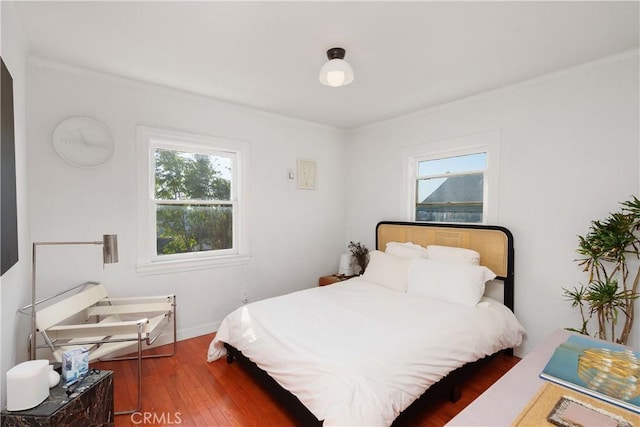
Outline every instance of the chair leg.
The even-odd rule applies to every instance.
[[[174,299],[173,306],[173,312],[172,316],[173,328],[173,344],[171,353],[167,353],[152,355],[142,355],[142,330],[139,328],[138,335],[138,347],[136,356],[127,356],[105,359],[99,359],[102,361],[112,361],[137,360],[137,402],[136,409],[124,411],[118,411],[114,412],[114,415],[123,415],[136,413],[141,411],[142,403],[142,360],[145,359],[176,356],[177,350],[177,333],[176,310],[175,311],[176,304]]]
[[[137,362],[137,403],[135,409],[122,411],[115,411],[113,415],[125,415],[130,414],[137,413],[141,412],[142,404],[142,345],[142,335],[140,330],[138,333],[138,337]]]

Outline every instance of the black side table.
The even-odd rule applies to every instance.
[[[79,386],[71,396],[67,396],[62,378],[58,385],[50,390],[49,397],[39,405],[31,409],[20,411],[12,411],[2,410],[2,427],[26,426],[41,427],[57,427],[61,426],[82,427],[114,426],[113,371],[102,370],[87,377]],[[70,385],[71,390],[76,385]]]

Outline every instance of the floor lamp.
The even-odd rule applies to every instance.
[[[31,325],[30,348],[30,360],[36,359],[36,334],[37,330],[36,323],[36,290],[37,286],[36,271],[36,252],[38,246],[84,245],[103,245],[103,264],[118,263],[118,254],[117,235],[113,234],[105,234],[102,241],[84,241],[62,242],[34,242],[32,248],[32,276],[31,299]]]

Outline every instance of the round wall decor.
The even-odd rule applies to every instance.
[[[112,157],[114,150],[114,139],[109,129],[101,122],[95,119],[87,117],[73,117],[65,120],[58,124],[53,133],[53,146],[57,153],[66,161],[75,166],[89,168],[100,166],[106,163]]]

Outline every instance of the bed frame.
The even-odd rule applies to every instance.
[[[413,222],[381,221],[376,228],[376,249],[384,251],[388,242],[412,242],[423,246],[438,245],[467,248],[479,251],[481,258],[481,264],[491,269],[504,284],[503,291],[503,304],[513,311],[514,301],[514,252],[513,237],[510,231],[504,227],[487,225],[417,223]],[[303,426],[323,425],[294,395],[280,385],[263,370],[247,358],[238,350],[225,342],[224,346],[227,350],[227,362],[231,363],[236,360],[290,412]],[[461,397],[460,381],[479,365],[496,355],[492,355],[478,361],[467,364],[454,371],[430,387],[397,418],[397,422],[427,399],[446,396],[454,403]],[[506,354],[513,354],[513,349],[506,349]]]

